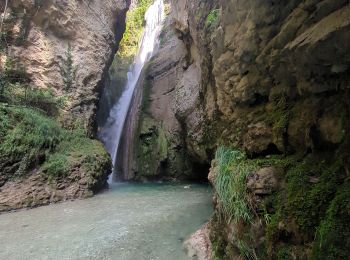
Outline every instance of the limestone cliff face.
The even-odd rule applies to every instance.
[[[349,190],[347,178],[349,171],[349,133],[350,44],[350,6],[347,0],[317,1],[310,0],[276,1],[241,0],[235,1],[211,1],[171,1],[172,10],[168,25],[164,30],[161,48],[147,69],[144,97],[146,104],[141,113],[141,125],[137,138],[140,151],[157,151],[140,164],[142,170],[153,162],[152,171],[157,170],[157,176],[177,176],[170,166],[175,164],[176,155],[183,155],[182,169],[207,173],[206,165],[210,163],[218,146],[236,147],[248,155],[248,165],[258,159],[268,160],[257,162],[263,170],[254,169],[248,175],[246,189],[258,215],[251,224],[225,216],[219,194],[216,201],[216,214],[212,221],[212,240],[219,259],[237,259],[246,253],[248,258],[264,251],[262,258],[282,259],[282,254],[293,259],[300,257],[318,259],[323,255],[339,259],[347,252],[339,250],[332,255],[327,247],[316,246],[320,235],[314,230],[319,229],[332,245],[338,243],[330,238],[326,227],[339,226],[349,213],[336,211],[334,203]],[[276,155],[288,159],[299,157],[295,161],[282,164],[275,168],[262,167],[274,165]],[[217,160],[213,162],[210,178],[214,185],[219,172]],[[338,214],[338,224],[331,223],[333,214]],[[273,220],[264,222],[264,210]],[[248,234],[255,234],[251,240],[247,239]],[[348,205],[348,200],[343,200],[341,205]],[[173,139],[178,146],[170,146]],[[165,149],[160,143],[166,143]],[[145,158],[139,154],[137,158]],[[247,243],[250,247],[244,248]]]
[[[187,128],[193,130],[193,135],[189,130],[187,138],[190,149],[199,158],[207,158],[205,151],[210,141],[216,143],[218,139],[229,140],[243,146],[249,153],[259,153],[272,147],[281,152],[289,148],[296,150],[311,148],[310,136],[305,141],[300,134],[294,132],[296,122],[290,117],[291,125],[285,122],[286,132],[280,131],[266,117],[273,116],[274,102],[284,96],[295,103],[296,109],[304,99],[324,93],[328,101],[334,91],[346,91],[349,87],[348,69],[349,65],[348,49],[349,7],[347,1],[290,1],[287,6],[267,1],[239,1],[234,4],[227,1],[222,1],[216,24],[208,26],[208,13],[216,7],[191,0],[191,3],[175,4],[175,28],[187,36],[188,48],[192,63],[189,68],[195,67],[200,77],[190,77],[198,83],[197,100],[202,102],[197,105],[193,102],[183,102],[193,110],[189,113],[178,111],[185,116]],[[343,129],[339,126],[332,135],[330,143],[340,143]],[[328,131],[323,128],[321,121],[315,125],[321,133]],[[196,128],[201,124],[193,119],[202,118],[203,125],[200,132]],[[315,118],[307,118],[310,128]],[[183,85],[190,88],[193,83]],[[204,140],[208,133],[210,140]],[[304,129],[306,136],[309,129]],[[201,135],[201,131],[207,132]]]
[[[77,121],[84,127],[89,129],[92,135],[95,122],[96,107],[100,94],[104,76],[107,72],[117,46],[116,42],[120,41],[125,25],[125,14],[129,4],[129,0],[85,1],[87,0],[64,1],[51,0],[47,1],[17,0],[10,2],[10,9],[8,13],[14,13],[17,18],[17,24],[14,29],[18,37],[22,37],[21,43],[11,47],[9,51],[10,55],[15,58],[25,67],[35,86],[43,88],[53,88],[57,95],[67,95],[69,99],[69,105],[66,109],[65,119],[66,123]],[[64,90],[63,78],[60,72],[60,67],[66,56],[68,45],[71,44],[73,64],[76,69],[76,74],[72,88],[68,90]]]
[[[2,45],[0,49],[0,74],[5,76],[6,66],[5,61],[14,61],[24,68],[29,79],[27,87],[53,90],[53,97],[64,101],[64,107],[56,108],[59,112],[54,114],[41,108],[37,110],[17,107],[17,103],[13,104],[1,103],[1,119],[8,120],[9,124],[1,124],[2,128],[0,152],[0,212],[18,208],[38,206],[64,200],[91,196],[107,186],[107,180],[111,167],[110,157],[100,142],[92,139],[95,133],[96,110],[105,78],[125,28],[125,16],[130,0],[108,0],[104,1],[90,0],[37,1],[29,0],[15,0],[10,2],[5,14],[5,21],[0,41]],[[72,61],[71,66],[75,74],[72,78],[72,83],[68,89],[65,84],[62,69],[70,54]],[[18,132],[11,144],[11,134],[24,127],[29,129]],[[3,1],[0,5],[1,12],[5,11]],[[29,138],[25,138],[25,131],[28,131]],[[33,118],[26,115],[33,114]]]
[[[204,140],[205,120],[202,82],[208,78],[208,74],[203,73],[201,64],[205,62],[206,56],[200,56],[199,48],[205,53],[205,37],[197,39],[200,46],[196,46],[189,32],[189,28],[183,26],[177,18],[185,19],[188,14],[180,13],[173,9],[185,7],[182,2],[173,5],[160,37],[161,46],[159,50],[148,66],[145,74],[143,86],[144,90],[141,109],[140,121],[136,136],[134,158],[132,162],[133,169],[129,169],[129,177],[138,179],[149,178],[201,179],[206,177],[209,166],[207,151],[200,147]],[[206,3],[208,10],[214,5]],[[205,73],[209,69],[203,66]]]

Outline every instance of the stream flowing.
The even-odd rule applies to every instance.
[[[50,259],[54,260],[77,259],[139,260],[184,260],[189,259],[182,248],[184,239],[207,222],[212,212],[211,191],[210,186],[197,184],[146,184],[112,183],[110,177],[110,189],[90,199],[60,203],[33,209],[9,213],[0,215],[0,260],[32,260]],[[156,47],[164,16],[164,5],[162,0],[155,0],[154,4],[148,9],[145,16],[146,24],[138,54],[128,74],[128,80],[125,89],[120,98],[112,108],[107,122],[98,133],[111,156],[115,167],[120,139],[125,121],[135,88],[144,65],[151,57]]]
[[[113,171],[110,178],[109,183],[116,179],[115,167],[119,145],[124,125],[134,91],[140,77],[144,65],[150,60],[159,40],[158,37],[161,30],[164,17],[164,5],[163,0],[155,0],[153,4],[146,10],[145,19],[146,22],[143,35],[139,46],[139,50],[136,56],[133,64],[128,72],[126,86],[121,96],[111,110],[106,123],[99,131],[99,138],[104,144],[112,159],[113,167]]]
[[[205,185],[191,185],[191,188],[184,188],[185,184],[113,184],[111,189],[90,199],[55,204],[38,208],[0,215],[0,260],[33,260],[50,259],[54,260],[77,259],[139,260],[184,260],[189,259],[183,251],[182,244],[184,239],[199,228],[209,218],[212,211],[210,187]]]

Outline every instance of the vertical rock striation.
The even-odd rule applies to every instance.
[[[350,189],[348,180],[349,170],[349,133],[350,44],[350,6],[347,0],[328,1],[296,0],[285,2],[268,0],[206,1],[192,0],[171,1],[172,11],[162,36],[160,49],[145,72],[143,103],[140,114],[140,122],[134,164],[135,179],[160,178],[188,178],[208,175],[207,166],[214,158],[215,150],[220,146],[229,147],[228,156],[232,156],[228,172],[222,170],[221,154],[216,153],[209,176],[216,189],[216,212],[211,224],[214,255],[221,259],[238,259],[242,256],[265,259],[293,259],[297,258],[326,259],[342,259],[347,256],[349,230],[344,223],[349,216],[349,200],[345,198]],[[220,187],[221,174],[228,174],[228,180],[243,189],[243,201],[252,215],[249,222],[237,216],[228,216],[221,190],[230,190]],[[239,183],[235,182],[235,176],[244,176]]]
[[[101,92],[104,78],[112,61],[117,45],[121,38],[125,27],[125,14],[129,4],[128,0],[89,1],[85,0],[65,1],[57,1],[53,0],[45,1],[17,0],[10,2],[9,14],[13,13],[17,17],[16,25],[13,30],[16,38],[23,38],[19,44],[11,46],[9,51],[10,55],[22,64],[26,69],[34,85],[41,88],[53,88],[57,95],[69,95],[69,105],[66,109],[65,120],[66,124],[72,124],[76,121],[89,130],[90,134],[94,133],[96,108]],[[72,89],[64,90],[63,78],[60,72],[60,67],[66,56],[68,45],[71,44],[73,63],[76,68],[76,75]]]

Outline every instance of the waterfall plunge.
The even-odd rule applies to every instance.
[[[127,81],[125,89],[121,96],[114,105],[110,111],[106,124],[99,130],[99,138],[104,144],[112,159],[113,169],[109,179],[110,184],[116,177],[115,169],[118,149],[125,121],[130,105],[134,91],[145,63],[149,61],[152,56],[155,47],[157,43],[159,34],[162,26],[162,22],[164,18],[164,5],[163,0],[155,0],[153,4],[150,6],[145,15],[146,24],[137,56],[135,58],[134,62],[129,71],[127,77]]]

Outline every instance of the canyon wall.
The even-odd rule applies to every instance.
[[[349,215],[349,148],[350,28],[350,6],[347,0],[295,0],[286,2],[269,0],[250,0],[192,1],[171,1],[172,10],[162,34],[160,50],[150,63],[145,74],[143,97],[138,130],[135,136],[136,144],[132,173],[133,179],[166,178],[199,178],[208,174],[208,165],[213,161],[209,177],[215,188],[215,214],[211,222],[211,236],[214,259],[268,259],[344,259],[348,254],[350,232],[345,223]],[[245,214],[237,211],[240,201]]]
[[[57,96],[66,96],[69,101],[63,114],[65,123],[80,124],[93,135],[95,126],[95,115],[105,76],[111,63],[125,27],[125,14],[129,5],[129,0],[110,0],[102,2],[93,0],[59,1],[52,0],[48,1],[16,0],[9,3],[8,16],[15,15],[15,21],[12,30],[13,36],[18,41],[9,48],[8,54],[23,65],[29,75],[33,85],[40,88],[52,88]],[[65,89],[64,78],[61,74],[61,68],[67,55],[68,45],[70,45],[73,64],[76,71],[73,86],[69,89]]]
[[[4,16],[1,35],[0,58],[1,62],[0,71],[1,80],[0,106],[0,211],[36,206],[64,200],[87,197],[107,186],[107,180],[111,167],[111,160],[101,143],[93,138],[96,132],[96,113],[104,82],[125,28],[125,18],[130,0],[108,0],[104,1],[90,0],[49,0],[45,1],[23,0],[12,0],[5,10],[5,4],[0,3],[0,9]],[[24,88],[24,96],[19,95]]]

